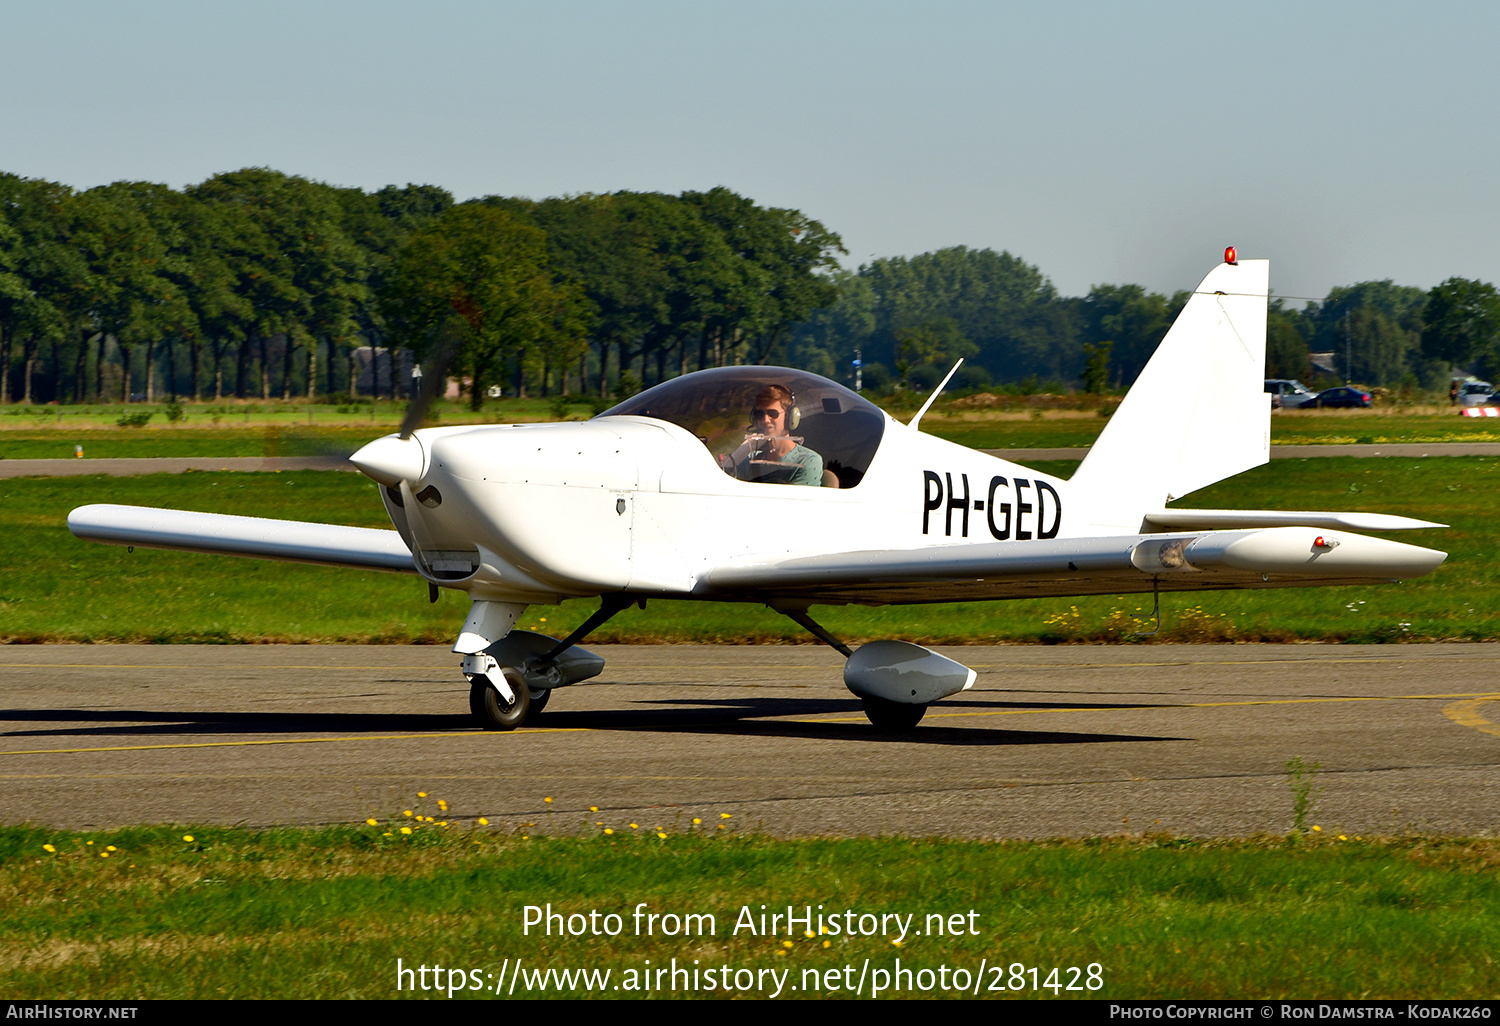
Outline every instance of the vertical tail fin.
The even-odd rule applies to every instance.
[[[1202,280],[1073,477],[1070,490],[1085,501],[1097,525],[1138,532],[1144,515],[1183,495],[1266,462],[1269,458],[1270,403],[1264,391],[1265,341],[1268,289],[1268,260],[1249,260],[1220,264]]]

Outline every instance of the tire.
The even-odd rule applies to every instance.
[[[861,700],[867,717],[874,726],[882,730],[903,731],[912,729],[919,723],[925,714],[928,705],[898,703],[883,699],[864,696]]]
[[[527,722],[534,722],[545,708],[551,696],[551,689],[533,689],[529,691],[530,708],[527,718]]]
[[[530,690],[519,672],[509,666],[500,669],[517,700],[507,707],[496,688],[485,680],[477,680],[471,685],[470,698],[471,711],[483,729],[499,731],[510,731],[525,723],[533,708]]]

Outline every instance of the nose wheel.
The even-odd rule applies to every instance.
[[[495,672],[502,676],[513,698],[508,701],[486,675],[475,675],[471,680],[470,709],[485,730],[508,731],[522,726],[530,715],[540,711],[539,705],[545,705],[549,692],[542,692],[541,703],[534,703],[532,690],[527,686],[520,672],[513,667],[497,667]]]

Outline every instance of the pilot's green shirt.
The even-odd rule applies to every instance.
[[[786,483],[821,487],[823,483],[824,464],[821,455],[797,443],[780,461],[786,464],[797,464],[798,468]]]
[[[748,446],[743,446],[733,454],[736,469],[735,476],[742,480],[763,480],[768,483],[804,485],[819,487],[823,485],[824,464],[821,456],[816,452],[800,444],[794,444],[793,448],[779,459],[779,463],[791,470],[790,476],[781,477],[782,470],[776,470],[774,479],[766,479],[763,475],[752,472],[752,466],[749,462],[750,452]]]

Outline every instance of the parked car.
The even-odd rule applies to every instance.
[[[1313,398],[1314,393],[1298,381],[1290,379],[1265,379],[1265,392],[1272,395],[1272,408],[1291,409],[1300,407]]]
[[[1345,385],[1324,390],[1302,404],[1302,408],[1368,408],[1371,404],[1371,394]]]
[[[1461,384],[1458,398],[1461,405],[1466,406],[1480,406],[1489,404],[1497,401],[1492,385],[1488,382],[1476,380],[1469,380]]]

